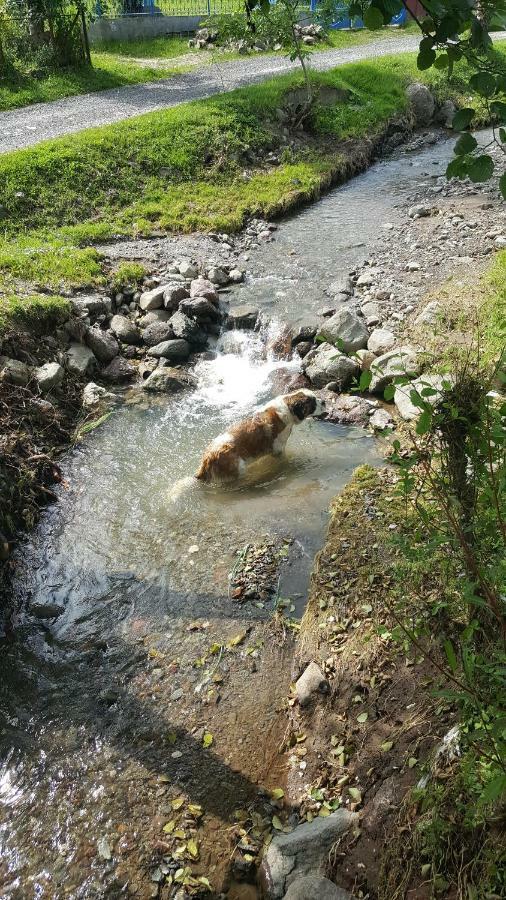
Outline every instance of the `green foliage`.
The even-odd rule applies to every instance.
[[[116,292],[120,292],[126,287],[136,286],[142,280],[146,274],[146,268],[141,264],[130,262],[122,262],[114,273],[111,284],[112,289]]]
[[[0,40],[2,51],[0,55],[1,75],[20,68],[28,64],[39,73],[86,62],[86,52],[81,29],[80,6],[77,0],[2,0],[0,11]]]
[[[68,300],[60,296],[38,295],[34,294],[26,296],[10,294],[12,295],[0,296],[0,334],[13,327],[28,328],[34,333],[47,334],[68,318],[70,307]]]

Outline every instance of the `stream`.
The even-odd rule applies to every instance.
[[[176,487],[195,470],[206,443],[274,395],[280,370],[297,372],[298,363],[275,360],[265,348],[283,322],[299,320],[326,304],[322,287],[362,262],[383,224],[394,221],[407,195],[442,174],[452,149],[449,141],[412,153],[400,152],[281,224],[275,239],[250,255],[251,278],[234,290],[235,299],[258,305],[272,321],[267,333],[227,332],[193,370],[199,382],[194,392],[173,397],[150,397],[134,389],[110,418],[66,455],[58,502],[45,511],[37,528],[18,551],[16,640],[2,647],[0,702],[0,899],[175,897],[165,879],[185,869],[210,880],[216,898],[224,888],[229,898],[255,898],[256,888],[240,882],[230,867],[237,826],[249,814],[253,838],[269,828],[272,809],[267,792],[284,783],[285,764],[280,750],[286,725],[284,710],[291,677],[292,629],[282,616],[272,616],[277,602],[289,619],[302,615],[313,558],[324,538],[329,503],[359,464],[381,462],[373,439],[362,430],[309,419],[293,432],[285,458],[262,463],[236,488]],[[234,598],[230,577],[249,548],[274,579],[274,589],[264,595]],[[197,853],[188,850],[188,839],[196,839]]]

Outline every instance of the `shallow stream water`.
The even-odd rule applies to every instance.
[[[259,466],[237,490],[186,486],[183,480],[193,472],[207,442],[276,393],[275,372],[298,365],[271,359],[263,335],[228,334],[218,343],[216,358],[201,360],[196,367],[198,389],[188,394],[153,399],[134,391],[102,426],[87,436],[63,461],[65,480],[57,503],[45,512],[38,527],[18,553],[16,640],[2,647],[0,713],[0,899],[23,900],[39,898],[166,897],[158,872],[161,827],[171,813],[171,802],[180,791],[206,811],[198,871],[222,885],[230,852],[228,831],[237,806],[252,801],[260,785],[273,788],[283,776],[277,753],[284,726],[281,711],[290,680],[290,652],[270,625],[273,602],[233,602],[228,578],[245,546],[278,539],[285,548],[277,590],[295,616],[302,613],[313,556],[323,541],[329,501],[344,486],[357,464],[379,461],[373,440],[362,431],[312,420],[295,429],[285,458]],[[321,286],[360,263],[382,225],[395,219],[400,200],[442,171],[452,149],[446,142],[412,155],[398,154],[281,224],[275,240],[255,255],[256,274],[235,293],[279,321],[299,319],[325,304]],[[224,647],[240,633],[241,641],[210,665],[209,645]],[[213,729],[214,745],[204,749],[202,734]]]

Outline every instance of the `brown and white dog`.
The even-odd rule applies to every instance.
[[[324,403],[311,391],[303,389],[277,397],[268,403],[250,418],[240,422],[218,437],[208,446],[204,453],[201,464],[194,477],[203,482],[224,481],[236,478],[243,474],[249,463],[263,456],[283,454],[293,427],[309,417],[321,415],[324,410]]]

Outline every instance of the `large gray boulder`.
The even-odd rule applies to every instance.
[[[343,390],[360,371],[360,366],[358,362],[342,353],[328,343],[323,343],[306,355],[303,361],[303,369],[314,387],[322,388],[331,382],[336,382],[340,390]]]
[[[131,320],[125,316],[117,314],[113,316],[110,325],[111,329],[120,342],[133,345],[140,343],[141,337],[139,330]]]
[[[380,392],[397,377],[402,376],[414,377],[420,373],[421,367],[420,357],[416,350],[409,346],[404,346],[390,351],[375,359],[370,366],[370,370],[372,374],[372,379],[369,388],[370,392]]]
[[[167,322],[171,315],[170,311],[163,309],[159,309],[148,312],[137,321],[137,325],[142,329],[146,329],[149,325],[160,322]]]
[[[395,343],[395,335],[390,331],[388,329],[376,328],[370,334],[367,345],[367,349],[377,355],[381,355],[386,353],[392,349]]]
[[[198,297],[205,297],[212,302],[218,302],[218,294],[215,285],[207,279],[201,278],[197,278],[190,283],[190,296],[192,299]]]
[[[219,309],[210,301],[204,297],[197,297],[192,299],[188,298],[181,301],[179,308],[182,313],[200,321],[203,320],[218,321],[221,317]]]
[[[450,382],[450,376],[443,377],[439,375],[422,375],[422,376],[405,385],[400,385],[396,387],[394,397],[394,402],[402,418],[407,421],[412,421],[418,418],[422,411],[420,407],[413,403],[411,399],[411,393],[414,391],[418,393],[423,401],[429,403],[433,406],[441,399],[443,388],[443,382]],[[422,391],[428,388],[432,393],[427,396],[423,396]]]
[[[164,293],[168,285],[159,285],[151,289],[142,293],[139,300],[139,305],[142,310],[146,312],[164,307]]]
[[[163,295],[163,301],[165,309],[169,311],[174,312],[178,309],[180,302],[184,299],[189,297],[189,293],[186,287],[180,284],[175,283],[173,284],[166,285]]]
[[[164,340],[147,351],[147,355],[157,358],[164,358],[173,362],[179,362],[187,360],[190,353],[190,348],[188,342],[183,339]]]
[[[324,874],[329,852],[335,841],[357,821],[357,815],[342,808],[325,818],[316,818],[312,822],[300,825],[290,833],[276,834],[270,844],[264,857],[260,871],[260,875],[265,894],[274,900],[282,899],[290,886],[303,876],[320,874]]]
[[[67,366],[70,371],[79,376],[85,376],[94,370],[97,365],[97,360],[92,350],[88,347],[78,343],[72,343],[67,352]]]
[[[123,357],[117,356],[110,362],[102,372],[101,375],[103,379],[112,383],[119,383],[131,381],[137,376],[137,369],[133,364]]]
[[[435,109],[435,101],[430,91],[427,86],[418,82],[416,82],[408,86],[406,92],[416,125],[422,127],[428,125],[432,120]]]
[[[12,384],[23,386],[27,384],[31,376],[31,370],[29,366],[18,360],[5,357],[0,357],[0,373],[2,378],[6,381]]]
[[[143,340],[146,345],[151,347],[156,345],[163,341],[167,341],[174,337],[172,326],[169,321],[158,321],[152,323],[146,327],[143,333]]]
[[[183,313],[179,311],[173,315],[169,321],[175,337],[186,340],[189,343],[197,346],[201,346],[205,345],[207,338],[205,334],[200,327],[197,322],[191,319]]]
[[[143,382],[143,389],[149,392],[162,393],[174,393],[190,387],[195,387],[197,382],[195,378],[185,371],[169,367],[158,368]]]
[[[86,316],[93,320],[100,315],[106,314],[111,312],[112,302],[110,298],[101,296],[82,296],[71,299],[71,306],[73,310],[77,315]]]
[[[337,310],[335,314],[330,318],[326,320],[320,329],[319,334],[329,343],[338,345],[340,349],[347,353],[351,353],[363,348],[367,345],[369,333],[364,321],[351,309],[344,306]]]
[[[338,887],[328,879],[321,875],[308,875],[294,880],[285,895],[283,900],[353,900],[352,895],[346,891]]]
[[[34,375],[39,387],[42,392],[46,392],[57,387],[62,383],[64,376],[64,369],[58,362],[49,362],[35,369]]]
[[[258,308],[247,304],[234,307],[228,312],[228,323],[230,328],[247,329],[254,329],[257,324],[259,313]]]
[[[86,343],[90,348],[101,363],[109,363],[119,352],[119,345],[114,335],[110,332],[106,332],[98,327],[93,327],[87,330],[85,338]]]

